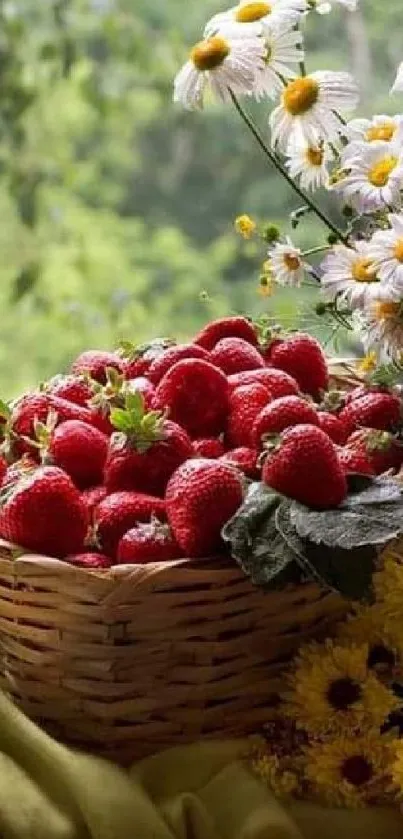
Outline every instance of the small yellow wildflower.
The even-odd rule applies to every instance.
[[[310,734],[316,736],[342,732],[351,734],[364,727],[379,728],[388,716],[398,705],[396,698],[386,685],[382,684],[369,667],[369,644],[356,645],[352,643],[348,645],[339,645],[328,639],[324,645],[312,644],[303,650],[296,662],[294,671],[290,676],[291,692],[285,700],[285,713]]]
[[[256,230],[257,226],[255,222],[249,215],[245,214],[236,218],[235,223],[235,229],[243,238],[247,240],[252,238]]]
[[[377,357],[376,352],[372,351],[365,355],[359,363],[358,366],[358,370],[363,374],[371,373],[376,369],[377,365]]]
[[[296,796],[301,788],[301,779],[298,772],[302,773],[301,759],[295,758],[281,758],[266,751],[254,756],[251,760],[249,765],[252,771],[261,781],[267,785],[277,798],[285,798]]]
[[[314,794],[322,801],[331,806],[357,808],[388,801],[391,790],[392,772],[398,741],[373,731],[353,737],[346,733],[335,739],[313,744],[306,751],[306,777]],[[403,782],[403,760],[400,765],[395,764],[395,778]]]

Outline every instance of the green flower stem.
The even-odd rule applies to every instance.
[[[230,96],[237,111],[253,135],[258,144],[271,163],[282,175],[290,186],[297,194],[302,201],[309,206],[310,210],[318,217],[339,240],[348,245],[347,237],[336,227],[328,216],[314,203],[310,197],[291,177],[281,162],[275,154],[266,144],[251,117],[247,114],[238,100],[234,93],[230,90]]]
[[[329,250],[331,246],[328,244],[324,245],[320,246],[314,247],[302,253],[302,256],[305,257],[310,256],[314,254],[323,252]]]

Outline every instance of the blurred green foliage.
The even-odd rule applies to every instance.
[[[121,338],[139,341],[158,335],[188,336],[209,317],[244,310],[255,314],[269,309],[288,324],[298,319],[315,330],[310,296],[284,292],[267,301],[257,295],[259,264],[265,254],[256,244],[239,241],[233,231],[233,218],[243,212],[290,227],[287,216],[297,205],[287,186],[272,173],[231,109],[212,103],[203,114],[186,113],[172,105],[172,79],[209,16],[228,5],[220,0],[135,0],[0,0],[0,299],[2,318],[0,337],[0,391],[7,398],[62,369],[83,347],[112,346]],[[361,76],[364,111],[394,111],[401,104],[387,96],[397,63],[403,59],[400,34],[401,0],[361,0],[362,15],[349,18],[337,7],[329,17],[310,16],[307,37],[309,68],[356,68]],[[310,220],[296,235],[309,247],[323,235],[320,228]],[[266,132],[267,104],[254,109],[262,130]],[[333,203],[324,195],[328,211]]]

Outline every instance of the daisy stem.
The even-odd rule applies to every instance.
[[[237,111],[253,135],[262,150],[271,163],[282,175],[290,186],[298,195],[301,200],[308,205],[311,211],[317,215],[317,216],[339,240],[348,245],[347,237],[336,226],[331,220],[312,200],[309,196],[291,177],[275,153],[266,144],[253,120],[245,111],[233,92],[229,90],[232,101]]]

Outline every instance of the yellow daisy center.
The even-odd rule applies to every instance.
[[[369,171],[368,178],[371,184],[377,187],[382,187],[386,185],[392,172],[396,166],[398,161],[396,157],[390,155],[383,158],[373,165]]]
[[[238,8],[235,17],[236,21],[240,23],[245,23],[254,22],[260,20],[267,15],[271,14],[272,10],[271,4],[267,2],[250,2]]]
[[[295,271],[299,269],[301,265],[301,261],[298,256],[290,253],[285,253],[283,258],[285,265],[289,271]]]
[[[374,317],[378,320],[392,319],[398,317],[401,311],[401,302],[385,301],[379,301],[375,304],[374,311]]]
[[[324,152],[322,148],[308,147],[306,151],[306,156],[307,162],[311,165],[320,167],[322,164],[324,156]]]
[[[403,263],[403,238],[400,238],[396,243],[393,252],[395,259],[401,263]]]
[[[365,283],[373,282],[377,281],[376,272],[373,267],[373,263],[370,259],[366,258],[360,258],[355,261],[352,268],[352,274],[353,278],[356,282]]]
[[[214,36],[196,44],[191,51],[190,58],[197,69],[201,72],[212,70],[221,65],[230,52],[230,47],[228,43],[223,37],[218,36]]]
[[[392,140],[396,130],[396,125],[392,122],[384,122],[370,128],[369,128],[365,135],[365,139],[369,142],[377,141],[379,140],[388,141]]]
[[[318,99],[319,93],[319,85],[317,81],[309,77],[304,77],[293,80],[289,83],[283,93],[283,105],[287,112],[293,116],[298,116],[304,114],[311,109]]]

